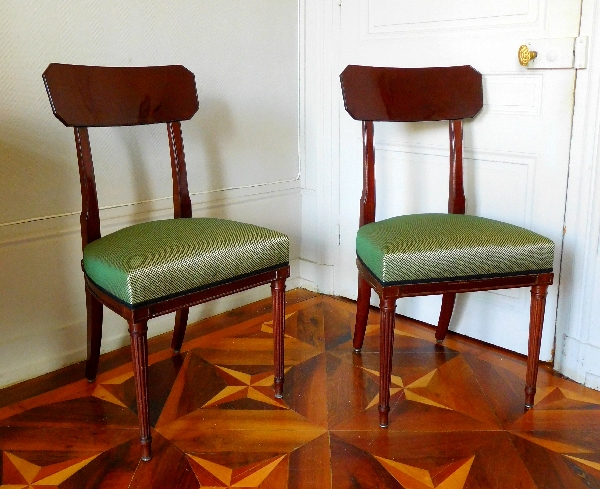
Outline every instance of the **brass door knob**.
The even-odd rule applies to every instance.
[[[522,66],[526,67],[530,61],[536,58],[537,56],[537,52],[535,51],[530,51],[526,45],[521,45],[518,52],[519,61],[521,65]]]

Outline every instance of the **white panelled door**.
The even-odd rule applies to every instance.
[[[465,123],[465,187],[468,213],[516,224],[549,237],[556,243],[555,266],[555,283],[549,290],[540,359],[547,361],[552,357],[568,166],[575,76],[575,69],[526,69],[518,63],[518,47],[531,39],[577,37],[579,28],[581,0],[362,0],[342,0],[338,71],[350,64],[406,67],[471,65],[484,75],[484,109],[475,119]],[[405,124],[375,123],[377,197],[377,220],[401,214],[421,212],[446,212],[448,193],[448,123]],[[529,316],[529,288],[459,295],[450,328],[455,331],[521,353],[526,353]],[[340,252],[335,275],[335,293],[355,299],[357,282],[354,241],[358,225],[361,184],[361,126],[345,112],[339,91],[335,95],[340,102]],[[397,312],[436,325],[442,296],[400,299]],[[546,62],[555,54],[540,52]]]

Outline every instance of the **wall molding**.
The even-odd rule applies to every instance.
[[[81,251],[79,214],[73,214],[54,218],[0,227],[0,286],[4,289],[1,298],[3,340],[0,344],[0,387],[28,379],[85,359],[86,353],[86,318],[83,279],[80,267]],[[291,275],[286,283],[288,291],[301,285],[299,264],[301,191],[299,180],[266,188],[236,189],[218,195],[222,198],[205,195],[192,197],[194,215],[198,217],[209,216],[234,219],[277,229],[289,234],[291,242]],[[103,235],[138,222],[172,217],[171,201],[165,200],[110,208],[102,211]],[[270,296],[270,287],[266,285],[193,307],[190,312],[190,323],[215,315]],[[130,344],[125,320],[105,308],[102,348],[102,353]],[[149,337],[173,330],[173,313],[152,320],[149,324]]]
[[[318,293],[329,293],[323,291],[328,291],[333,290],[334,282],[334,268],[332,265],[328,265],[311,262],[307,260],[302,259],[298,260],[299,272],[299,286]]]
[[[493,15],[467,18],[456,18],[440,19],[436,21],[410,21],[399,24],[385,24],[375,25],[371,18],[369,10],[370,4],[375,0],[360,0],[360,11],[363,21],[361,27],[361,38],[367,40],[385,38],[402,38],[400,37],[431,35],[433,30],[438,34],[442,31],[444,35],[455,36],[461,36],[465,31],[480,32],[484,30],[488,32],[501,29],[505,30],[508,28],[512,30],[522,29],[541,30],[546,22],[547,0],[529,0],[527,12],[511,15],[502,15],[497,12]],[[401,2],[396,2],[396,8],[402,8]],[[409,5],[408,1],[404,2]]]
[[[233,188],[220,189],[194,193],[190,193],[190,199],[194,208],[200,211],[219,205],[223,202],[232,201],[236,199],[246,198],[272,194],[272,193],[299,189],[301,185],[299,176],[294,179],[278,182],[269,182]],[[171,195],[154,199],[136,202],[130,202],[114,205],[100,207],[102,220],[114,217],[134,214],[142,216],[150,216],[157,212],[167,212],[172,214],[173,203]],[[55,215],[45,216],[38,216],[13,222],[0,223],[0,246],[4,236],[11,236],[11,231],[20,226],[36,223],[40,229],[51,229],[56,227],[56,223],[65,219],[74,218],[78,230],[80,209]],[[16,236],[22,236],[20,231]]]
[[[339,130],[338,100],[333,97],[333,84],[339,85],[335,54],[337,49],[340,8],[337,2],[323,2],[316,0],[300,0],[300,43],[301,60],[300,73],[301,81],[300,114],[301,124],[300,141],[302,168],[302,245],[301,252],[302,264],[300,273],[305,287],[329,294],[335,293],[334,283],[328,270],[338,261],[339,183],[339,152],[333,144]]]

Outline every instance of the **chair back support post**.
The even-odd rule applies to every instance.
[[[360,216],[359,227],[371,223],[375,221],[376,193],[374,164],[375,166],[375,159],[373,138],[374,134],[374,125],[373,121],[362,121],[363,137],[363,188],[360,205]]]
[[[173,185],[173,192],[174,214],[174,218],[191,218],[192,214],[191,201],[189,195],[188,185],[182,134],[180,122],[171,122],[167,124],[169,140]]]
[[[86,127],[74,127],[75,140],[80,178],[82,201],[82,212],[80,217],[82,244],[82,248],[101,237],[99,211],[92,156],[88,130]]]
[[[450,151],[449,195],[448,206],[448,212],[452,214],[465,214],[465,200],[463,178],[463,129],[462,120],[449,120]]]

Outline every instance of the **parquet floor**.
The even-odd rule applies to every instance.
[[[150,341],[150,403],[154,456],[150,463],[139,462],[138,430],[133,380],[127,349],[101,357],[102,372],[92,385],[83,379],[81,365],[0,391],[0,488],[178,488],[381,488],[430,489],[600,488],[600,394],[553,374],[549,368],[541,368],[535,408],[525,414],[522,409],[525,368],[524,359],[450,333],[443,346],[435,345],[433,329],[398,318],[396,327],[390,427],[378,428],[378,316],[373,310],[362,354],[352,353],[351,338],[355,305],[350,301],[315,295],[301,290],[288,293],[286,332],[286,376],[284,400],[274,399],[272,388],[272,341],[268,302],[262,301],[191,326],[181,354],[173,356],[165,336]]]

